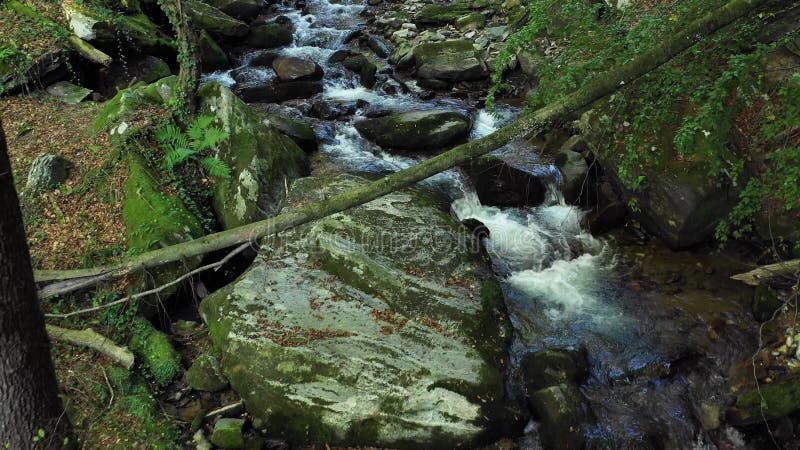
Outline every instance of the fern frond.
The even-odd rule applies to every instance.
[[[216,147],[220,143],[227,139],[229,135],[228,132],[216,127],[210,127],[205,131],[205,135],[201,143],[201,149],[210,149]]]
[[[231,170],[229,166],[222,161],[217,158],[213,157],[204,157],[199,160],[201,165],[206,172],[211,176],[225,180],[230,179],[231,175]]]
[[[176,126],[172,124],[167,124],[157,127],[155,133],[156,139],[161,146],[177,146],[176,144],[183,136],[183,132]]]
[[[202,141],[206,131],[214,120],[214,117],[205,115],[200,115],[190,124],[187,130],[187,133],[193,142],[198,142]]]
[[[166,151],[164,161],[167,169],[171,170],[174,166],[183,162],[187,160],[198,153],[194,150],[183,147],[174,147]]]

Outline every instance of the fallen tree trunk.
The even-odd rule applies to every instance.
[[[745,273],[734,275],[731,279],[743,282],[752,286],[757,286],[763,283],[767,283],[779,279],[790,282],[797,283],[800,272],[800,259],[795,259],[778,263],[762,266]]]
[[[75,330],[67,329],[47,324],[46,329],[48,336],[51,340],[65,342],[90,348],[97,351],[130,370],[134,363],[134,357],[133,353],[126,349],[118,346],[109,339],[89,328],[82,330]]]
[[[77,36],[73,35],[69,37],[69,41],[73,48],[82,56],[88,60],[107,67],[110,66],[113,61],[111,57]]]
[[[137,271],[189,258],[234,246],[301,225],[365,203],[420,181],[505,145],[515,138],[544,133],[574,118],[593,102],[618,90],[628,83],[657,68],[708,35],[753,11],[758,6],[764,4],[767,0],[732,0],[724,6],[689,24],[686,28],[657,46],[626,63],[604,73],[580,89],[558,101],[523,117],[480,139],[461,145],[418,164],[362,186],[318,202],[300,207],[291,212],[268,219],[139,255],[112,266],[80,271],[50,271],[37,274],[37,282],[68,280],[45,287],[39,294],[44,297],[70,292],[103,280],[118,278]],[[77,283],[74,278],[83,278]]]

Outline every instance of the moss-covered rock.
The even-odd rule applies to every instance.
[[[525,356],[522,361],[521,366],[528,391],[532,393],[541,389],[561,384],[579,384],[588,376],[589,370],[585,352],[575,350],[555,349],[544,349]]]
[[[148,85],[142,82],[137,83],[127,89],[121,90],[111,99],[106,102],[103,108],[98,114],[94,122],[94,129],[99,130],[115,128],[120,123],[144,106],[162,106],[171,100],[173,96],[173,90],[177,80],[177,76],[171,76],[157,81]],[[111,134],[126,134],[122,132]],[[129,129],[126,125],[125,130]]]
[[[503,306],[500,291],[495,284],[482,282],[475,276],[476,255],[467,251],[473,238],[446,214],[435,207],[435,201],[417,189],[393,194],[288,233],[265,249],[271,257],[258,259],[240,279],[205,299],[201,305],[201,315],[208,324],[214,344],[222,352],[230,385],[244,398],[248,411],[275,433],[279,433],[295,443],[363,444],[399,448],[452,448],[472,445],[487,438],[498,423],[508,423],[498,407],[505,394],[499,364],[506,346],[496,313]],[[349,175],[332,178],[303,178],[294,183],[289,194],[293,204],[305,204],[360,185],[366,181]]]
[[[483,28],[486,24],[486,18],[484,14],[480,12],[474,12],[460,17],[456,20],[455,24],[458,29],[462,31],[473,30],[478,30]]]
[[[199,48],[203,70],[207,71],[211,71],[223,69],[230,67],[231,64],[228,56],[225,52],[209,34],[205,30],[201,30],[199,37]]]
[[[133,333],[129,346],[141,359],[145,370],[160,387],[165,387],[183,370],[180,361],[180,356],[174,348],[168,336],[162,332],[155,329],[149,321],[139,318],[134,322]]]
[[[712,237],[719,221],[724,218],[738,201],[738,191],[736,187],[709,176],[708,163],[699,157],[679,157],[673,142],[676,130],[675,124],[663,124],[661,131],[651,144],[660,151],[659,161],[649,165],[641,170],[640,180],[644,180],[635,189],[619,175],[626,149],[624,135],[631,132],[621,124],[612,123],[611,117],[616,115],[609,109],[614,106],[603,100],[594,105],[594,109],[584,114],[580,121],[581,132],[599,164],[609,176],[616,190],[636,205],[631,214],[650,232],[659,237],[673,249],[685,248],[704,241]],[[722,137],[710,136],[706,139],[725,139]]]
[[[314,151],[317,147],[317,139],[313,129],[310,124],[302,120],[284,114],[268,113],[262,113],[261,115],[268,124],[273,126],[290,138],[299,146],[306,151]]]
[[[239,449],[243,448],[245,444],[243,434],[244,420],[232,418],[221,418],[216,423],[211,438],[211,442],[215,445],[223,449]]]
[[[125,185],[125,196],[123,208],[123,219],[127,231],[129,248],[135,252],[141,252],[182,242],[202,236],[203,230],[198,220],[185,206],[177,195],[169,195],[163,192],[149,164],[135,149],[127,148],[128,176]],[[165,265],[150,271],[146,275],[142,275],[139,282],[142,290],[162,285],[175,279],[199,264],[200,259],[196,257],[186,261]],[[165,298],[175,291],[176,287],[160,292],[161,298]],[[147,306],[148,301],[144,301],[142,306]]]
[[[435,4],[427,5],[418,11],[414,17],[414,22],[423,25],[436,25],[455,24],[458,19],[472,12],[471,5],[467,2],[456,2],[451,4]]]
[[[254,18],[257,13],[264,7],[263,1],[259,0],[201,0],[206,3],[235,18],[245,20]]]
[[[749,425],[786,416],[800,409],[800,377],[794,376],[772,384],[762,384],[759,389],[752,389],[738,396],[736,403],[728,412],[728,419],[736,426]]]
[[[376,82],[377,65],[363,54],[358,54],[346,58],[343,62],[343,64],[347,69],[359,74],[361,84],[365,87],[369,89],[373,88]]]
[[[130,43],[137,50],[145,52],[156,51],[161,51],[165,49],[175,49],[175,43],[170,37],[147,16],[142,13],[122,16],[118,19],[119,23],[119,28],[124,34],[130,38]]]
[[[465,40],[452,40],[448,41],[425,43],[416,46],[413,51],[418,77],[425,79],[434,79],[453,82],[482,80],[487,77],[489,73],[485,63],[471,41]]]
[[[232,169],[231,180],[217,182],[214,189],[214,207],[220,223],[227,229],[232,228],[263,219],[278,212],[288,183],[303,174],[305,156],[302,150],[290,139],[280,133],[275,127],[265,124],[253,110],[228,89],[216,83],[210,83],[200,90],[202,112],[216,117],[216,125],[229,132],[229,138],[218,147],[217,157]]]
[[[586,412],[580,392],[572,385],[561,384],[534,392],[530,397],[531,406],[542,425],[541,430],[541,435],[544,442],[549,448],[578,449],[583,447],[583,432],[581,425],[586,418]]]
[[[209,353],[203,353],[195,359],[191,366],[186,373],[186,381],[189,386],[196,390],[211,392],[219,391],[224,389],[228,386],[228,382],[222,372],[218,359],[213,355]]]
[[[185,6],[184,10],[189,16],[194,24],[214,35],[233,38],[247,36],[249,29],[247,24],[226,14],[218,9],[206,3],[196,0],[183,0]]]
[[[362,136],[384,148],[391,149],[414,151],[429,151],[439,149],[467,137],[471,126],[469,118],[459,112],[435,110],[428,111],[414,111],[376,118],[362,120],[355,123],[356,128]]]
[[[293,40],[292,29],[287,25],[276,23],[270,23],[252,28],[248,40],[248,44],[253,47],[265,49],[275,48],[291,44]]]

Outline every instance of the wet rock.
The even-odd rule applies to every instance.
[[[415,47],[413,51],[418,77],[436,79],[455,82],[460,81],[472,81],[484,79],[489,75],[485,64],[471,42],[466,40],[449,41],[421,44]]]
[[[343,64],[347,69],[359,74],[361,84],[365,87],[370,89],[374,87],[376,82],[376,76],[377,68],[376,64],[363,55],[354,55],[344,59]]]
[[[37,85],[37,87],[50,84],[57,81],[67,78],[68,72],[65,55],[60,48],[46,53],[23,68],[6,67],[5,65],[0,65],[0,94],[11,94],[16,92],[27,86]]]
[[[244,20],[253,18],[263,7],[263,3],[262,0],[201,0],[204,2],[216,8],[225,13],[238,19]]]
[[[290,26],[284,25],[276,22],[258,26],[251,28],[248,44],[252,47],[266,49],[275,48],[291,44],[293,40],[292,30]]]
[[[497,157],[489,155],[473,159],[461,166],[471,178],[481,203],[490,206],[512,207],[535,206],[540,204],[544,201],[546,186],[542,177],[512,165]]]
[[[225,52],[209,34],[205,30],[201,30],[199,37],[199,49],[201,57],[201,63],[204,71],[211,71],[223,69],[230,67],[231,64],[228,56]]]
[[[533,392],[559,384],[569,384],[576,385],[581,383],[589,376],[589,369],[586,352],[579,350],[557,349],[545,349],[526,355],[523,359],[520,366],[524,376],[528,392]]]
[[[472,238],[447,215],[434,206],[436,201],[420,189],[398,191],[375,201],[284,234],[269,247],[270,259],[259,258],[239,280],[206,298],[199,308],[216,346],[223,352],[226,373],[234,390],[243,396],[248,412],[274,434],[285,436],[292,443],[388,447],[467,448],[488,437],[498,424],[514,423],[504,415],[502,373],[496,365],[506,348],[495,309],[503,306],[498,285],[475,278],[476,255],[464,249],[463,240]],[[302,178],[290,188],[290,204],[307,204],[365,184],[366,180],[343,174],[334,178]]]
[[[356,128],[362,136],[384,148],[390,149],[414,151],[428,151],[438,149],[452,143],[466,138],[470,128],[469,118],[459,112],[436,110],[429,111],[413,111],[379,118],[363,120],[355,123]]]
[[[372,35],[369,35],[366,39],[368,47],[375,53],[375,55],[381,58],[386,58],[391,54],[391,50],[389,46],[380,38]]]
[[[213,444],[224,449],[240,449],[244,448],[244,438],[243,434],[244,420],[232,418],[222,418],[217,421],[210,439]]]
[[[217,157],[232,169],[231,180],[217,182],[214,187],[213,204],[220,223],[226,229],[244,225],[273,215],[279,211],[286,184],[304,172],[304,153],[293,141],[280,133],[275,127],[264,124],[253,110],[228,89],[216,83],[209,83],[200,89],[201,112],[215,116],[215,124],[229,133],[229,138],[219,146]]]
[[[294,81],[290,82],[269,82],[263,85],[249,86],[238,88],[237,91],[244,101],[250,103],[255,102],[278,103],[292,99],[307,98],[319,93],[323,91],[323,84],[317,81]]]
[[[356,104],[351,103],[347,104],[343,104],[338,102],[322,99],[318,99],[313,102],[312,107],[309,114],[315,117],[325,120],[332,120],[337,118],[354,114],[356,112],[357,108]]]
[[[537,391],[530,395],[529,402],[539,422],[541,422],[540,434],[547,447],[565,449],[578,449],[583,447],[583,433],[581,425],[586,419],[586,412],[582,397],[577,388],[571,385],[561,384]]]
[[[579,204],[582,197],[587,199],[591,184],[589,179],[589,167],[582,153],[588,149],[582,137],[578,136],[572,136],[556,154],[554,162],[561,174],[561,189],[566,202]]]
[[[317,81],[322,79],[323,75],[323,71],[321,67],[313,61],[292,57],[278,57],[272,62],[272,66],[279,78],[283,81],[293,81],[308,80]]]
[[[795,376],[770,384],[761,384],[760,389],[752,389],[738,396],[735,405],[727,411],[728,420],[736,426],[752,425],[767,420],[777,419],[788,415],[800,410],[800,376]]]
[[[478,220],[473,218],[469,218],[461,221],[461,224],[466,228],[471,231],[476,238],[481,239],[486,238],[490,238],[491,233],[488,227],[486,227],[484,223]]]
[[[228,386],[228,382],[222,373],[218,359],[209,353],[203,353],[195,359],[191,366],[186,373],[186,382],[192,388],[199,391],[214,392],[220,391],[224,389]]]
[[[536,72],[538,61],[538,57],[532,50],[528,49],[523,49],[516,55],[520,70],[526,75],[530,77],[536,76],[537,72]]]
[[[196,0],[184,0],[185,7],[184,9],[194,24],[214,35],[233,38],[242,37],[248,34],[248,28],[247,24],[228,15],[216,8],[200,1]]]
[[[53,97],[55,97],[68,104],[76,104],[81,102],[91,94],[91,90],[74,84],[68,81],[61,81],[48,86],[46,89],[47,94]]]
[[[768,286],[759,285],[754,289],[752,307],[753,314],[756,319],[757,320],[762,322],[770,319],[778,308],[784,303]]]
[[[26,183],[26,190],[31,191],[45,190],[54,188],[63,183],[67,180],[71,166],[69,161],[54,154],[44,154],[37,157],[33,162],[30,169]]]
[[[317,140],[313,128],[308,123],[285,114],[268,113],[264,114],[267,125],[273,126],[282,133],[290,138],[306,152],[311,152],[317,149]]]
[[[601,203],[594,211],[587,216],[587,225],[592,234],[601,234],[621,226],[625,223],[628,213],[628,207],[623,201],[614,201],[606,204]]]

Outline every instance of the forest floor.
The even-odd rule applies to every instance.
[[[72,105],[65,104],[57,99],[37,95],[0,98],[0,107],[18,192],[23,192],[30,167],[36,157],[50,152],[69,160],[72,164],[68,180],[56,190],[38,195],[22,195],[21,199],[33,264],[35,269],[73,269],[97,265],[122,255],[126,250],[126,232],[122,217],[122,205],[125,174],[123,165],[115,164],[108,134],[93,132],[91,124],[99,108],[99,104],[88,102]]]

